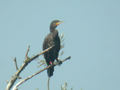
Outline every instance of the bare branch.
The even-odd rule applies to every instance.
[[[50,50],[53,46],[49,47],[48,49],[46,49],[40,53],[30,58],[25,59],[24,62],[19,69],[11,78],[7,85],[6,90],[10,90],[11,88],[12,87],[19,76],[20,74],[30,62],[37,58],[41,55]],[[26,53],[26,54],[27,55],[29,53]],[[26,51],[28,52],[29,50]]]
[[[28,54],[30,49],[30,45],[28,45],[27,51],[25,55],[26,59],[28,59]]]
[[[18,69],[18,67],[16,58],[15,56],[14,61],[16,69],[17,71]]]
[[[50,90],[50,86],[49,88],[50,82],[50,77],[48,77],[48,81],[47,86],[48,89],[46,90]]]
[[[60,63],[53,63],[53,65],[50,65],[43,69],[30,76],[29,76],[26,78],[17,83],[13,88],[13,90],[17,90],[18,87],[25,82],[35,76],[49,68],[53,66],[55,66],[59,64]],[[71,58],[71,56],[68,57],[61,61],[63,62]]]

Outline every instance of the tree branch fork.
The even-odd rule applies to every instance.
[[[8,82],[6,88],[6,90],[10,90],[13,86],[13,89],[11,90],[18,90],[18,87],[28,80],[37,75],[49,68],[53,66],[54,65],[55,66],[59,64],[59,63],[56,62],[51,65],[50,65],[39,71],[35,73],[30,76],[27,77],[27,78],[20,80],[15,86],[14,84],[18,78],[21,78],[19,76],[21,72],[25,69],[25,67],[35,59],[38,58],[38,57],[46,52],[47,52],[54,47],[52,46],[45,50],[40,53],[39,53],[34,56],[30,58],[29,56],[28,58],[29,49],[30,51],[30,46],[28,46],[27,53],[26,51],[24,63],[22,64],[20,68],[18,68],[17,63],[16,57],[14,60],[15,66],[17,71],[11,78]],[[68,57],[61,61],[64,62],[70,59],[71,57],[70,56]]]

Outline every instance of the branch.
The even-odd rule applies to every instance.
[[[24,62],[14,75],[13,75],[7,85],[6,90],[10,90],[11,88],[12,87],[19,76],[20,74],[30,62],[37,58],[41,55],[50,50],[53,46],[49,47],[48,49],[46,49],[40,53],[30,58],[26,58],[24,61]],[[27,55],[29,50],[28,49],[26,54]]]
[[[55,66],[59,64],[58,61],[57,63],[53,63],[53,65],[50,65],[43,69],[30,76],[29,76],[26,78],[17,83],[13,88],[13,90],[19,90],[17,88],[22,84],[33,77],[39,74],[49,68],[53,66]],[[61,61],[64,62],[71,58],[70,56],[68,57]]]
[[[50,86],[49,88],[50,84],[50,77],[48,77],[48,81],[47,86],[48,89],[46,90],[50,90]]]
[[[17,71],[18,69],[18,67],[16,58],[15,56],[14,61],[16,69]]]
[[[30,45],[28,45],[28,47],[27,51],[25,55],[25,58],[28,59],[28,54],[30,49]]]

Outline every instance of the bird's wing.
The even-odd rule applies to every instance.
[[[60,49],[60,38],[58,36],[56,41],[57,49],[56,47],[57,51],[58,53]]]
[[[53,45],[54,45],[53,39],[50,35],[50,33],[45,39],[43,43],[43,50],[44,50],[52,46]]]

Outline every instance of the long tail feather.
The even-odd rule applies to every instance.
[[[47,69],[48,78],[49,77],[53,76],[54,68],[54,66],[53,66]]]

